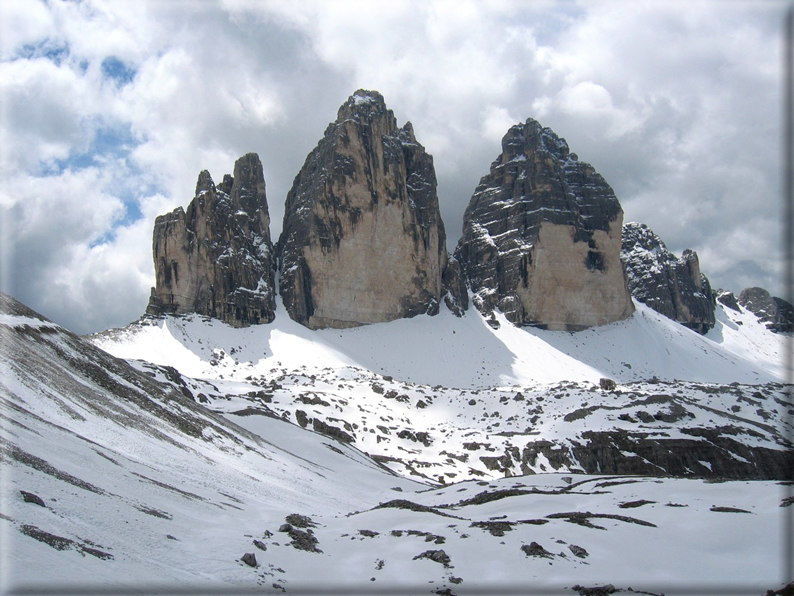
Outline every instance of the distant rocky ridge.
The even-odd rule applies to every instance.
[[[499,308],[513,324],[572,331],[624,319],[634,311],[620,257],[621,245],[622,209],[612,189],[594,168],[570,153],[566,141],[529,118],[525,123],[512,126],[502,141],[502,152],[478,185],[464,215],[463,235],[455,251],[470,285],[475,306],[487,316]]]
[[[740,312],[745,309],[756,315],[760,321],[766,324],[767,329],[776,333],[794,333],[794,306],[782,298],[771,296],[767,290],[757,287],[751,287],[742,291],[738,297],[730,291],[719,290],[715,292],[717,302],[730,309]]]
[[[462,313],[467,298],[454,263],[448,270],[445,229],[440,216],[433,159],[417,141],[410,122],[400,128],[379,92],[359,90],[340,107],[337,120],[328,127],[323,138],[307,158],[287,196],[282,235],[278,243],[280,281],[279,290],[290,317],[310,328],[343,328],[424,314],[436,315],[444,292],[451,292],[448,303]]]
[[[769,292],[762,288],[756,287],[743,289],[738,298],[738,303],[745,308],[756,315],[761,321],[766,323],[767,328],[777,333],[794,332],[794,307],[788,302],[780,298],[771,296]]]
[[[252,152],[236,160],[233,176],[225,175],[221,184],[216,186],[206,169],[199,174],[195,196],[186,211],[179,207],[170,213],[156,218],[153,236],[153,254],[156,276],[156,286],[152,291],[147,311],[151,315],[196,313],[217,318],[233,326],[272,322],[275,315],[274,265],[263,169],[258,156]]]
[[[627,272],[629,288],[634,298],[673,320],[704,335],[714,325],[716,300],[708,280],[700,271],[697,253],[687,248],[679,258],[669,251],[660,238],[644,224],[630,222],[623,226],[621,259]]]

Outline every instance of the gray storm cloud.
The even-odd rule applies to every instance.
[[[417,138],[435,158],[440,203],[451,249],[459,236],[463,212],[478,181],[500,151],[500,139],[510,124],[531,117],[550,127],[609,181],[623,205],[627,221],[645,222],[677,253],[690,246],[701,254],[701,267],[715,285],[736,291],[753,284],[781,293],[780,198],[781,39],[783,3],[659,3],[394,2],[384,6],[357,2],[78,3],[3,2],[0,77],[2,111],[0,212],[3,238],[2,289],[65,326],[82,333],[127,323],[143,313],[153,279],[151,232],[154,216],[190,202],[198,172],[207,168],[218,181],[246,151],[259,152],[264,168],[274,236],[280,231],[284,200],[296,173],[343,101],[357,88],[378,89],[401,124],[412,121]]]

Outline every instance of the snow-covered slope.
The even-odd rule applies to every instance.
[[[640,304],[636,313],[625,321],[576,333],[520,329],[502,319],[500,328],[492,329],[476,310],[459,319],[446,311],[437,317],[422,317],[348,330],[310,331],[283,316],[271,325],[237,329],[197,316],[143,320],[128,327],[94,336],[93,342],[118,356],[138,359],[136,366],[166,381],[171,375],[143,361],[176,368],[184,377],[175,381],[182,390],[229,416],[241,410],[277,416],[348,441],[400,474],[435,482],[547,472],[636,473],[774,479],[786,476],[789,412],[793,406],[775,377],[782,340],[745,313],[723,313],[710,337],[703,337]],[[615,386],[599,384],[604,376],[617,381]]]
[[[357,367],[407,382],[458,388],[480,388],[566,381],[598,382],[604,376],[623,383],[653,378],[718,383],[761,383],[783,379],[782,360],[783,337],[768,331],[751,313],[727,313],[720,304],[718,325],[705,338],[643,305],[636,303],[637,309],[630,319],[575,333],[518,328],[500,317],[501,327],[493,330],[474,308],[459,319],[445,309],[436,317],[423,316],[345,330],[309,330],[287,318],[282,309],[273,324],[236,329],[213,320],[195,316],[151,320],[94,336],[94,343],[118,357],[138,359],[175,367],[187,376],[213,378],[243,378],[276,370],[320,370],[324,368]]]
[[[174,370],[140,362],[129,366],[3,296],[0,312],[0,415],[2,434],[0,502],[1,588],[12,593],[88,589],[215,589],[221,594],[240,586],[269,593],[311,590],[359,591],[399,590],[411,594],[448,594],[506,589],[568,595],[604,583],[647,593],[728,586],[732,593],[758,594],[780,583],[779,541],[782,488],[770,481],[712,483],[697,479],[549,474],[464,482],[445,486],[419,484],[390,473],[349,444],[266,415],[276,410],[280,392],[304,396],[304,409],[337,410],[339,429],[346,405],[337,400],[324,405],[328,380],[300,372],[299,352],[294,353],[296,371],[285,374],[276,369],[265,387],[260,376],[242,377],[244,365],[231,363],[235,356],[255,361],[243,342],[227,344],[229,352],[213,366],[195,354],[194,364],[214,373],[211,379],[187,379]],[[337,347],[286,334],[271,341],[275,352],[292,340],[333,366],[334,389],[362,409],[367,403],[355,397],[367,385],[373,416],[387,413],[376,402],[409,405],[387,391],[398,381],[353,367]],[[409,415],[441,422],[458,416],[443,391],[402,383],[411,394]],[[467,390],[466,397],[502,409],[525,404],[533,409],[556,397],[539,391],[529,405],[494,388],[487,391]],[[197,324],[186,333],[199,347],[209,340],[198,329],[232,339],[242,331],[168,318],[163,326]],[[582,406],[582,387],[556,385],[562,403],[566,392]],[[211,408],[226,412],[223,418],[183,394],[203,398]],[[415,407],[419,391],[425,391],[426,408]],[[435,453],[414,438],[415,452]],[[605,391],[604,400],[633,399]],[[598,407],[574,422],[600,416]],[[745,399],[747,386],[734,386]],[[377,379],[383,393],[370,389]]]

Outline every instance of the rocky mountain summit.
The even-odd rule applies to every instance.
[[[273,321],[275,313],[273,252],[269,228],[269,217],[262,164],[256,154],[250,153],[236,160],[233,176],[225,175],[221,184],[216,186],[206,169],[199,174],[195,195],[186,211],[179,207],[170,213],[156,218],[153,236],[153,254],[156,276],[156,286],[152,291],[147,313],[151,315],[197,313],[219,319],[233,326],[242,326]]]
[[[621,259],[626,270],[629,288],[633,297],[658,312],[702,334],[706,333],[715,323],[715,299],[708,279],[700,271],[697,253],[687,248],[679,258],[669,251],[662,240],[645,224],[629,222],[623,226]]]
[[[329,125],[317,147],[309,155],[287,196],[283,229],[278,245],[280,257],[280,292],[290,317],[310,328],[343,328],[437,312],[445,290],[444,279],[456,295],[449,303],[465,309],[466,296],[454,265],[448,269],[445,229],[439,211],[433,159],[415,137],[411,123],[399,128],[392,111],[386,108],[384,99],[378,92],[359,90],[340,107],[336,121]]]
[[[482,178],[471,199],[464,216],[463,235],[455,251],[473,292],[475,306],[487,316],[499,308],[513,324],[571,331],[604,324],[628,317],[634,310],[620,258],[622,209],[612,189],[590,164],[578,161],[576,154],[570,152],[566,141],[531,118],[524,123],[513,126],[502,140],[502,153],[491,166],[490,173]]]
[[[594,168],[571,153],[565,140],[532,119],[511,127],[502,140],[502,152],[477,187],[465,212],[462,234],[453,257],[446,251],[446,234],[439,207],[433,158],[417,140],[410,122],[400,127],[379,92],[358,90],[345,102],[296,177],[286,199],[282,233],[275,248],[271,242],[263,166],[253,152],[237,160],[233,173],[216,186],[207,170],[199,174],[195,196],[185,211],[181,207],[156,219],[153,242],[156,281],[146,313],[152,315],[196,313],[239,326],[271,322],[275,317],[275,294],[280,292],[289,317],[310,329],[350,327],[438,313],[442,301],[458,317],[468,309],[469,297],[492,326],[499,326],[498,311],[513,325],[575,331],[626,319],[634,310],[632,296],[660,313],[704,335],[715,324],[716,295],[700,269],[697,253],[687,249],[677,258],[645,224],[622,224],[623,211],[611,187]],[[732,308],[747,307],[776,331],[794,331],[794,307],[759,288],[749,288],[739,297],[723,295],[718,299]]]
[[[767,290],[757,287],[743,289],[738,298],[738,303],[758,317],[762,322],[766,323],[766,327],[775,332],[781,333],[794,331],[794,307],[788,302],[778,297],[772,297]]]
[[[767,329],[776,333],[789,333],[794,332],[794,307],[787,301],[781,298],[771,296],[767,290],[759,287],[751,287],[743,290],[738,297],[732,292],[723,290],[716,290],[716,301],[735,312],[742,312],[743,308],[752,313],[763,323]]]

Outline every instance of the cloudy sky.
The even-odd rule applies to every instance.
[[[380,90],[401,125],[410,119],[418,139],[435,158],[441,208],[452,250],[460,234],[463,211],[478,181],[500,152],[500,140],[511,124],[533,117],[565,139],[582,160],[592,163],[614,188],[628,220],[646,222],[676,254],[693,247],[713,285],[736,291],[757,284],[780,296],[782,41],[784,2],[674,2],[388,1],[142,0],[1,0],[0,7],[0,231],[2,238],[0,289],[80,334],[125,324],[143,313],[154,278],[150,237],[155,217],[191,200],[199,171],[207,168],[218,182],[244,152],[257,151],[264,165],[274,240],[280,234],[284,201],[293,179],[345,99],[359,88]]]

